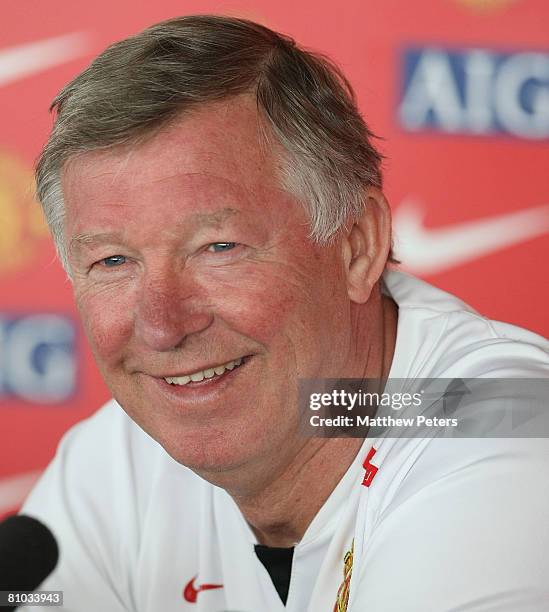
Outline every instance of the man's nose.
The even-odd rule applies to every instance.
[[[200,297],[198,287],[176,275],[168,275],[161,278],[151,279],[145,278],[136,301],[134,324],[136,337],[155,351],[168,351],[180,346],[189,335],[205,330],[212,323],[213,315],[209,312],[204,299]]]

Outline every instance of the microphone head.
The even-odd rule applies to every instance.
[[[24,515],[10,516],[0,524],[0,590],[34,591],[53,570],[57,564],[59,555],[57,543],[49,528],[36,519]]]

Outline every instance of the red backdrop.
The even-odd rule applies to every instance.
[[[549,326],[546,315],[549,292],[546,267],[549,225],[549,4],[542,0],[348,0],[342,5],[327,1],[243,0],[238,2],[158,0],[140,5],[129,0],[99,0],[88,4],[63,0],[35,3],[5,0],[0,7],[0,347],[0,516],[17,507],[51,456],[63,431],[95,410],[109,396],[94,366],[77,320],[69,284],[54,257],[54,251],[32,193],[32,166],[52,124],[47,109],[56,92],[105,46],[162,19],[186,13],[224,13],[250,18],[291,35],[307,47],[327,53],[341,66],[356,89],[360,106],[371,128],[385,139],[379,144],[385,156],[386,191],[394,211],[397,254],[410,271],[458,295],[487,316],[512,322],[546,335]]]

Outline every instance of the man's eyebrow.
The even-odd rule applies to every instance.
[[[103,244],[111,242],[118,242],[122,241],[122,235],[117,232],[103,232],[99,233],[82,233],[75,236],[71,239],[69,246],[69,253],[76,251],[83,247],[92,247],[98,244]],[[213,213],[193,213],[184,225],[209,226],[220,226],[231,217],[240,213],[237,209],[227,207]]]
[[[220,225],[224,222],[231,217],[240,213],[240,211],[236,209],[228,207],[222,209],[213,213],[196,213],[191,216],[192,220],[196,222],[197,225]]]
[[[121,241],[121,234],[115,232],[113,233],[105,232],[103,233],[82,233],[75,236],[71,239],[69,246],[69,253],[76,251],[83,247],[89,246],[93,247],[97,244],[102,244],[110,242]]]

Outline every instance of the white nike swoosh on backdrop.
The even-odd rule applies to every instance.
[[[0,480],[0,515],[8,511],[18,508],[24,501],[31,489],[42,472],[42,470],[37,470],[2,478]]]
[[[419,274],[432,274],[441,272],[518,243],[549,233],[549,205],[544,205],[514,212],[497,215],[442,227],[428,228],[424,226],[425,207],[411,200],[406,200],[398,207],[394,215],[393,224],[395,239],[395,256],[402,260],[403,268]]]
[[[5,85],[54,66],[68,62],[87,53],[90,47],[87,34],[82,33],[74,33],[28,43],[5,49],[0,49],[0,86]]]

